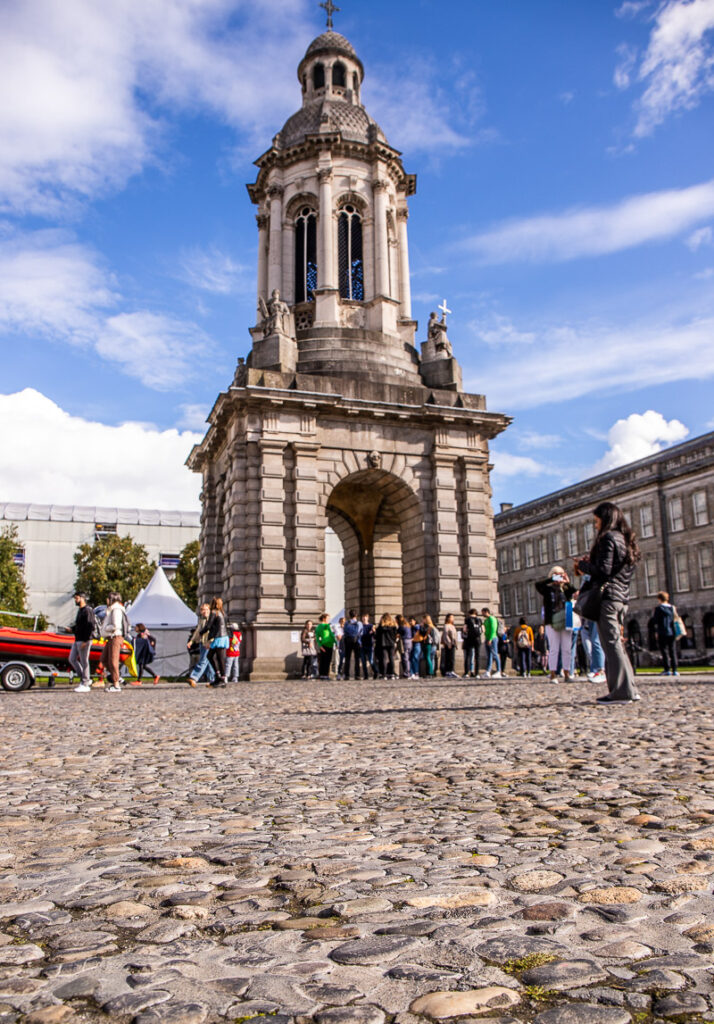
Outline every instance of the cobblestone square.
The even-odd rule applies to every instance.
[[[0,1024],[116,1021],[177,1024],[264,1019],[280,1024],[415,1024],[430,1020],[538,1021],[542,1024],[633,1024],[661,1020],[714,1021],[714,683],[692,678],[665,682],[640,677],[641,703],[598,708],[592,684],[550,685],[544,682],[243,684],[221,691],[164,686],[115,694],[42,691],[0,696],[3,736],[0,913]]]

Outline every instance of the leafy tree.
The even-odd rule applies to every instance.
[[[86,593],[92,605],[103,604],[109,592],[115,591],[120,593],[124,602],[133,601],[140,590],[147,585],[156,569],[156,562],[149,562],[146,548],[128,536],[109,535],[98,539],[92,544],[82,544],[73,556],[78,572],[74,589]]]
[[[190,609],[196,609],[198,602],[198,569],[200,542],[196,540],[190,542],[183,548],[172,584],[177,593]]]
[[[25,613],[27,609],[27,595],[24,579],[21,570],[14,562],[14,555],[21,546],[16,526],[4,527],[0,535],[0,609],[11,612]],[[0,616],[0,625],[12,626],[26,628],[24,621],[14,616]]]

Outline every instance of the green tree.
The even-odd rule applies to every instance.
[[[198,604],[198,570],[200,542],[196,540],[188,543],[181,552],[180,559],[172,584],[177,593],[190,609],[196,609]]]
[[[156,569],[156,563],[149,562],[146,548],[128,536],[111,535],[98,539],[92,544],[82,544],[73,557],[78,570],[74,589],[86,593],[92,605],[103,604],[109,592],[115,591],[120,593],[124,602],[133,601],[140,590],[147,585]]]
[[[4,527],[0,535],[0,609],[11,612],[25,613],[27,609],[27,595],[22,570],[14,563],[14,555],[21,546],[16,526]],[[0,616],[0,625],[28,628],[27,621],[14,616]]]

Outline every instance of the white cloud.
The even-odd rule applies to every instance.
[[[194,248],[181,254],[179,275],[181,279],[194,287],[216,294],[226,295],[245,291],[253,287],[253,269],[235,261],[231,256],[212,246],[207,248]]]
[[[637,50],[626,44],[622,44],[615,49],[618,56],[618,62],[613,75],[614,84],[618,89],[623,90],[629,88],[637,59]]]
[[[177,426],[184,429],[199,432],[202,436],[207,431],[207,418],[210,412],[210,407],[206,405],[188,403],[184,403],[179,406],[181,413]]]
[[[615,12],[615,16],[622,19],[627,18],[634,18],[643,10],[651,6],[652,0],[625,0]]]
[[[391,144],[411,153],[423,151],[433,154],[439,150],[459,150],[470,146],[474,141],[472,129],[480,114],[480,106],[474,106],[470,115],[454,96],[439,87],[435,70],[428,62],[420,63],[419,71],[411,75],[395,71],[394,66],[374,67],[366,79],[362,98],[367,109],[379,124]],[[474,96],[479,95],[474,85]]]
[[[558,214],[537,216],[504,222],[490,230],[474,236],[463,243],[485,263],[501,263],[520,260],[539,261],[563,261],[581,257],[602,255],[677,236],[714,214],[714,180],[686,188],[666,190],[629,197],[614,205],[570,209]]]
[[[518,443],[520,447],[531,450],[536,449],[547,449],[558,446],[562,443],[563,439],[561,435],[541,433],[531,430],[527,430],[518,432]]]
[[[593,467],[593,474],[602,473],[620,466],[655,454],[668,445],[682,441],[689,435],[689,429],[677,419],[667,421],[659,412],[649,410],[642,414],[634,413],[627,417],[619,420],[611,427],[608,433],[609,449]]]
[[[714,315],[684,321],[678,314],[671,314],[668,321],[661,312],[650,322],[629,324],[618,327],[582,324],[574,326],[547,326],[537,332],[537,341],[525,352],[516,346],[497,355],[499,360],[509,359],[509,374],[493,372],[498,365],[480,365],[477,377],[465,380],[465,390],[478,390],[486,374],[489,380],[488,393],[489,407],[507,412],[515,409],[532,408],[591,395],[635,391],[643,388],[689,380],[704,380],[714,377]]]
[[[647,48],[639,67],[638,78],[646,87],[636,105],[637,119],[635,134],[639,138],[649,135],[674,112],[694,108],[706,93],[714,89],[714,0],[666,0],[657,12]]]
[[[530,457],[511,454],[494,449],[491,453],[492,462],[494,467],[493,474],[506,477],[515,476],[538,476],[553,472],[543,464]]]
[[[474,320],[469,323],[469,329],[475,333],[479,339],[484,341],[493,348],[506,344],[515,344],[522,345],[531,344],[537,336],[532,332],[519,330],[508,317],[498,313],[492,313],[487,320]]]
[[[0,6],[0,195],[6,209],[54,214],[72,200],[99,195],[122,185],[156,156],[161,134],[160,114],[178,109],[210,113],[257,140],[284,115],[299,96],[294,71],[310,33],[305,0],[181,0],[113,0],[107,4],[87,0],[10,0]]]
[[[70,415],[43,394],[29,388],[20,392],[0,396],[0,491],[7,499],[45,503],[98,505],[196,511],[199,507],[200,478],[189,472],[184,463],[192,447],[203,435],[173,429],[165,430],[133,422],[111,426]]]
[[[695,279],[702,280],[708,280],[714,277],[714,267],[708,267],[694,274]]]
[[[155,390],[166,390],[183,386],[201,373],[202,361],[211,349],[209,341],[197,325],[150,311],[114,311],[123,302],[114,282],[94,251],[61,232],[42,231],[0,238],[0,331],[32,337],[40,336],[93,349],[100,357],[118,364],[123,372]]]
[[[686,240],[687,245],[693,252],[702,247],[714,244],[714,232],[711,226],[706,226],[693,232]]]

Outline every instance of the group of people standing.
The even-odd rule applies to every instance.
[[[192,661],[187,681],[190,686],[194,688],[206,676],[206,685],[213,688],[223,688],[230,682],[237,682],[239,678],[242,635],[239,624],[235,622],[227,623],[222,598],[216,597],[209,603],[200,605],[197,625],[190,635],[186,646]]]

